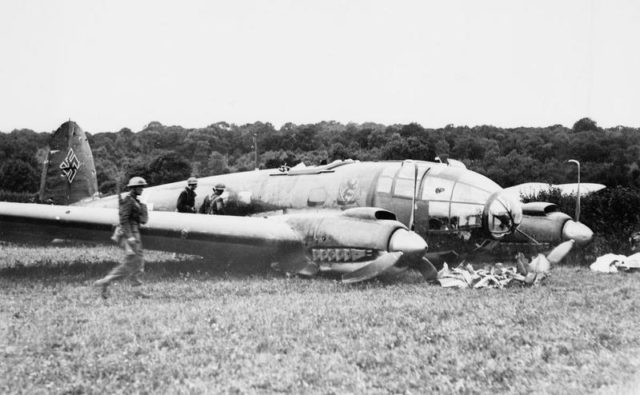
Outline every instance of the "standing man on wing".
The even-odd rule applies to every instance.
[[[176,206],[178,212],[185,213],[196,213],[195,203],[195,199],[196,195],[195,190],[197,187],[197,179],[194,177],[190,177],[187,182],[187,186],[180,194],[178,198]]]
[[[113,269],[108,275],[94,283],[94,286],[102,288],[102,297],[106,299],[108,295],[108,287],[111,282],[124,277],[129,277],[134,287],[142,285],[142,282],[139,277],[142,273],[144,269],[143,253],[140,232],[140,225],[148,222],[148,213],[146,204],[140,202],[138,198],[147,184],[145,180],[141,177],[132,177],[127,186],[131,190],[119,204],[119,225],[114,234],[113,238],[125,251],[125,261]],[[145,293],[138,292],[138,296],[149,297]]]
[[[204,214],[221,215],[225,215],[224,199],[223,201],[222,195],[225,189],[225,184],[219,183],[214,186],[212,194],[205,197],[204,201],[199,210],[199,213]]]

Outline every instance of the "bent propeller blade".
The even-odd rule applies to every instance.
[[[367,280],[375,277],[382,273],[387,269],[395,265],[402,256],[403,252],[394,252],[385,254],[363,267],[350,273],[348,273],[342,276],[342,283],[353,283]]]
[[[528,239],[535,245],[541,245],[541,243],[537,241],[534,237],[530,235],[526,232],[522,230],[520,226],[519,225],[516,229],[516,233],[517,232],[524,236]]]
[[[569,240],[560,244],[553,249],[547,256],[547,260],[553,265],[557,264],[564,259],[566,255],[570,252],[576,242],[573,240]]]
[[[420,261],[415,264],[416,269],[421,273],[425,281],[429,282],[430,281],[435,281],[437,278],[438,271],[435,267],[434,264],[425,257],[422,257]]]
[[[314,263],[306,259],[302,246],[297,246],[291,251],[281,255],[277,260],[279,270],[289,273],[298,274],[306,276],[314,276],[319,270],[318,266]]]

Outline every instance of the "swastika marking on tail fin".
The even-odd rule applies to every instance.
[[[68,153],[64,160],[59,167],[62,171],[64,175],[67,179],[69,183],[72,183],[75,176],[76,175],[81,164],[78,159],[71,147]]]

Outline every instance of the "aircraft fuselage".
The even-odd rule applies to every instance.
[[[432,247],[445,247],[432,244],[442,236],[446,239],[452,236],[462,240],[485,238],[498,238],[513,232],[521,217],[520,203],[507,197],[500,186],[486,177],[464,168],[449,166],[439,163],[421,161],[373,162],[340,161],[328,165],[283,171],[276,169],[260,170],[198,178],[196,204],[198,208],[217,183],[224,183],[226,187],[224,197],[227,213],[235,215],[256,215],[267,216],[305,211],[342,210],[357,207],[379,207],[395,213],[399,222],[409,225],[415,184],[415,229],[417,233],[428,239]],[[141,198],[148,202],[154,211],[175,211],[177,198],[187,182],[183,181],[146,188]],[[80,204],[97,207],[117,207],[117,198],[113,196]]]

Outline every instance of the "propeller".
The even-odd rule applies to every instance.
[[[422,275],[425,281],[433,281],[437,279],[438,271],[435,266],[430,260],[423,256],[420,261],[414,264],[414,268],[418,270]]]
[[[547,260],[553,265],[557,264],[564,259],[566,255],[570,252],[573,247],[575,243],[575,240],[569,240],[560,244],[553,249],[547,256]]]
[[[350,283],[367,280],[377,276],[394,266],[401,269],[409,267],[415,267],[419,269],[422,258],[427,248],[426,242],[418,235],[415,232],[402,228],[395,231],[391,237],[388,248],[389,252],[384,254],[362,267],[350,273],[344,274],[342,278],[343,282]]]
[[[308,259],[305,255],[303,245],[300,243],[296,243],[295,245],[285,246],[281,249],[282,253],[278,257],[277,262],[273,264],[277,269],[285,272],[311,276],[315,275],[319,270],[318,265]]]
[[[342,283],[353,283],[367,280],[375,277],[382,273],[389,268],[395,266],[403,255],[403,253],[398,251],[399,252],[393,252],[387,253],[372,261],[368,264],[352,272],[342,275]]]
[[[365,265],[355,271],[342,275],[343,283],[353,283],[370,279],[379,275],[394,266],[400,269],[405,269],[409,267],[418,267],[427,247],[426,242],[417,234],[404,228],[395,230],[389,241],[388,248],[389,252],[385,252],[377,258],[370,261]],[[285,272],[308,276],[312,276],[318,273],[319,266],[305,256],[303,243],[295,242],[282,246],[276,263],[271,266]]]
[[[407,267],[416,269],[422,273],[426,281],[429,281],[432,277],[434,271],[437,275],[437,271],[432,263],[428,259],[424,257],[427,249],[427,243],[415,232],[401,229],[396,231],[390,240],[389,247],[389,251],[400,251],[404,254],[395,265],[398,267]]]

